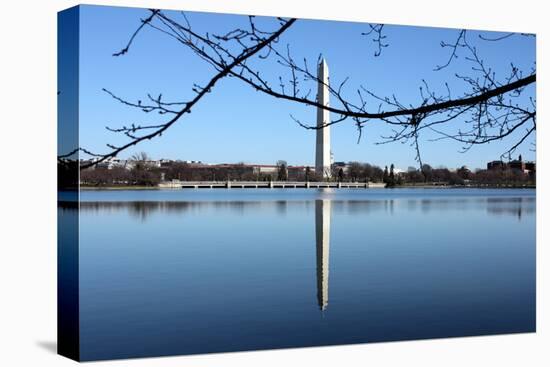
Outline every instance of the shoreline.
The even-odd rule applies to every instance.
[[[511,185],[504,186],[498,185],[472,185],[468,186],[460,185],[412,185],[407,184],[391,187],[373,187],[369,189],[408,189],[412,188],[421,189],[536,189],[536,185],[517,186]],[[198,188],[182,188],[172,187],[150,186],[139,186],[82,186],[78,189],[85,191],[103,191],[132,190],[139,191],[162,190],[199,190]],[[250,187],[244,188],[234,187],[230,189],[254,190],[261,189],[267,189],[265,188],[254,188]],[[291,187],[280,188],[278,187],[274,189],[281,189],[294,190],[297,188]],[[359,190],[367,190],[370,188],[352,188]],[[211,188],[201,188],[200,190],[209,189]],[[339,189],[336,187],[331,187],[334,189]]]

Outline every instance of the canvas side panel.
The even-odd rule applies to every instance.
[[[74,7],[58,13],[58,85],[57,89],[58,101],[58,160],[57,164],[58,174],[58,204],[57,303],[57,345],[59,354],[75,360],[80,359],[79,340],[79,208],[78,202],[79,194],[79,126],[79,14],[79,7]]]

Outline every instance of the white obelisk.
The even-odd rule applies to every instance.
[[[330,133],[330,126],[328,126],[317,130],[316,143],[316,173],[320,175],[324,178],[331,178],[331,156]],[[325,106],[329,106],[329,87],[328,66],[325,60],[322,59],[318,67],[318,90],[317,99],[318,103]],[[317,127],[321,127],[331,122],[330,121],[330,111],[317,107]]]

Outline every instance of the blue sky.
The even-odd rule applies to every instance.
[[[119,103],[101,91],[104,87],[129,100],[146,100],[147,92],[155,96],[162,92],[164,100],[186,100],[193,96],[192,83],[205,84],[214,74],[215,70],[172,39],[152,29],[140,33],[129,53],[121,57],[113,57],[112,53],[120,50],[149,11],[142,9],[92,6],[83,6],[80,15],[80,145],[92,151],[107,152],[106,143],[121,144],[125,139],[105,130],[106,125],[114,127],[136,123],[163,123],[167,117],[153,113],[147,114]],[[237,80],[227,78],[220,81],[209,95],[199,102],[191,112],[161,136],[120,154],[123,159],[139,151],[145,151],[155,158],[198,160],[211,163],[240,162],[271,164],[282,158],[292,165],[314,164],[315,132],[301,128],[289,117],[290,113],[306,122],[315,123],[316,110],[312,108],[273,98],[254,91]],[[368,25],[359,23],[312,20],[299,20],[281,37],[280,45],[284,47],[288,42],[296,60],[307,58],[313,63],[321,52],[329,64],[331,83],[338,83],[349,76],[347,95],[355,99],[356,89],[362,84],[380,95],[395,95],[405,103],[418,104],[421,79],[426,80],[434,90],[444,92],[444,82],[448,81],[456,96],[463,92],[464,85],[454,77],[454,72],[469,73],[471,66],[459,60],[448,69],[437,72],[433,70],[436,65],[446,63],[449,53],[440,46],[441,41],[454,41],[458,30],[422,27],[386,26],[385,33],[389,44],[380,57],[374,57],[374,45],[370,38],[360,35],[368,29]],[[350,121],[332,127],[332,150],[336,161],[363,161],[383,166],[392,163],[403,169],[416,165],[414,149],[408,144],[395,143],[384,145],[376,145],[382,135],[391,133],[383,122],[374,121],[364,129],[362,141],[357,145],[357,130]],[[430,142],[433,136],[427,135],[422,139],[423,161],[434,166],[456,167],[465,164],[472,168],[483,167],[487,161],[495,159],[512,144],[511,140],[475,147],[467,153],[460,153],[461,144],[449,141]],[[477,41],[481,55],[499,73],[506,73],[512,60],[520,68],[529,70],[535,58],[535,38],[512,37],[500,42]],[[188,12],[188,17],[196,31],[223,32],[248,23],[246,16]],[[286,70],[272,62],[254,61],[263,74],[276,80],[279,75],[289,78]],[[535,153],[529,150],[534,137],[517,151],[526,159],[535,160]],[[277,26],[271,18],[260,18],[257,23],[273,29]]]

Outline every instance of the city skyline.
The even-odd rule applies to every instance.
[[[147,156],[151,162],[160,162],[164,161],[169,162],[178,162],[199,165],[220,165],[236,165],[243,164],[247,166],[264,166],[277,167],[279,162],[284,162],[290,167],[309,167],[314,170],[316,164],[312,163],[289,162],[285,160],[278,160],[274,162],[239,161],[234,162],[228,161],[220,161],[218,162],[206,161],[199,159],[190,159],[166,157],[157,157]],[[464,164],[456,166],[437,165],[433,165],[429,162],[423,162],[433,168],[446,168],[452,171],[465,166],[466,167],[472,170],[485,170],[489,164],[496,162],[504,162],[502,163],[522,161],[526,163],[536,163],[536,160],[524,160],[520,153],[517,157],[513,157],[510,160],[494,159],[482,163],[480,167],[471,167]],[[347,165],[351,163],[370,164],[381,168],[388,167],[394,163],[390,162],[380,166],[368,161],[336,161],[332,164],[345,164]],[[134,158],[130,156],[125,158],[118,157],[109,159],[105,162],[124,162],[133,160]],[[418,164],[405,167],[401,167],[394,164],[395,170],[405,171],[410,168],[420,170]],[[81,161],[89,161],[86,159],[81,159]]]
[[[143,9],[115,8],[84,6],[81,15],[81,86],[80,133],[82,146],[93,151],[106,151],[105,143],[121,143],[121,138],[105,130],[105,126],[119,126],[133,122],[162,122],[162,116],[144,113],[122,105],[103,92],[102,87],[133,101],[162,93],[166,100],[179,100],[192,84],[204,82],[212,73],[208,65],[179,47],[172,40],[150,31],[141,33],[127,56],[118,58],[112,56],[128,39],[132,31],[147,12]],[[155,158],[197,160],[213,163],[243,162],[261,164],[272,164],[278,160],[286,160],[289,164],[315,166],[315,131],[303,129],[288,116],[292,114],[309,123],[315,123],[315,109],[261,95],[231,78],[223,81],[205,102],[159,138],[147,141],[119,156],[126,158],[139,151],[145,151]],[[467,70],[460,64],[452,70],[435,72],[434,68],[448,57],[438,42],[454,38],[458,30],[422,27],[386,26],[391,44],[380,57],[374,57],[371,41],[360,35],[367,25],[359,23],[312,20],[301,20],[282,38],[303,56],[314,61],[321,53],[331,66],[331,83],[339,83],[349,75],[354,87],[365,82],[381,95],[397,94],[412,105],[418,102],[418,88],[423,78],[439,90],[452,72]],[[382,122],[374,121],[364,129],[361,141],[357,144],[357,131],[352,123],[333,125],[331,136],[334,161],[348,162],[353,161],[366,162],[383,167],[392,163],[399,168],[418,167],[413,146],[397,143],[376,146],[379,136],[390,131]],[[458,153],[462,145],[448,141],[430,141],[433,136],[422,138],[423,161],[433,166],[483,168],[488,161],[499,159],[508,141],[477,146],[467,153]],[[513,60],[519,67],[527,67],[534,54],[535,41],[519,42],[510,38],[506,47],[483,43],[484,56],[492,61],[510,57],[509,50],[514,49]],[[247,16],[188,12],[187,17],[200,30],[220,31],[247,21]],[[522,154],[525,160],[535,161],[532,136],[513,156]],[[273,63],[265,62],[261,68],[264,73],[289,77]],[[451,79],[453,89],[458,94],[461,90],[459,82]],[[260,17],[262,24],[269,25],[272,18]],[[349,52],[358,45],[365,46],[357,53]],[[495,38],[502,33],[482,32]],[[415,54],[404,63],[402,55]]]

